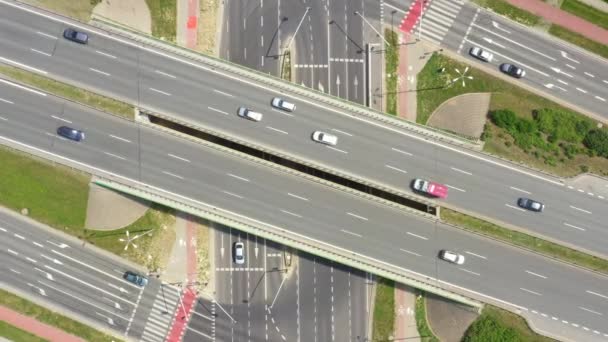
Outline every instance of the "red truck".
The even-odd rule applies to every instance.
[[[425,180],[421,179],[415,179],[412,184],[413,190],[435,197],[442,198],[446,198],[448,193],[448,189],[445,185]]]

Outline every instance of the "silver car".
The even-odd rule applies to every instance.
[[[315,131],[312,135],[312,139],[317,142],[328,145],[334,146],[336,145],[338,140],[337,136],[320,131]]]
[[[284,110],[290,112],[291,112],[295,111],[296,107],[294,103],[289,102],[277,97],[276,97],[272,99],[271,104],[273,107]]]
[[[471,56],[475,57],[483,61],[487,62],[491,62],[493,58],[493,54],[478,47],[472,47],[469,52]]]
[[[254,121],[258,122],[262,120],[263,115],[262,114],[249,109],[244,107],[240,107],[238,110],[237,114],[241,117]]]
[[[242,242],[235,242],[233,248],[234,262],[237,264],[244,264],[245,260],[245,254],[244,243]]]
[[[462,255],[448,250],[441,250],[439,254],[439,257],[443,260],[456,264],[460,265],[464,264],[466,258]]]

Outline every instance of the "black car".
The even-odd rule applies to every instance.
[[[505,73],[509,75],[517,78],[521,78],[525,76],[526,72],[523,69],[511,64],[505,63],[500,65],[500,70]]]
[[[87,44],[89,38],[88,34],[83,32],[77,31],[71,28],[66,28],[68,29],[65,29],[63,34],[64,38],[65,38],[74,42],[82,44]]]
[[[519,198],[517,204],[522,208],[533,211],[538,212],[542,212],[545,208],[544,204],[534,200],[526,198]]]
[[[142,287],[146,286],[148,282],[147,278],[136,273],[130,271],[126,271],[123,276],[124,279],[132,283],[141,287]]]
[[[85,135],[84,132],[72,128],[67,126],[62,126],[57,129],[57,134],[68,139],[79,142],[85,139]]]

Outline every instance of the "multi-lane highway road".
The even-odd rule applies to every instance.
[[[268,102],[278,93],[271,89],[241,82],[237,79],[150,49],[143,49],[95,32],[88,46],[80,46],[58,38],[66,26],[64,22],[43,17],[6,5],[1,5],[0,58],[6,63],[32,68],[103,93],[196,123],[249,142],[305,160],[407,193],[412,178],[423,177],[446,183],[451,189],[446,205],[525,228],[554,240],[601,255],[608,255],[608,231],[606,227],[605,199],[582,194],[568,188],[555,179],[522,170],[484,155],[423,139],[416,135],[369,121],[299,98],[288,97],[298,105],[296,112],[290,114],[271,109]],[[529,196],[546,203],[546,212],[540,215],[521,211],[515,205],[518,196]],[[322,146],[311,141],[310,134],[319,129],[328,131],[340,137],[336,147]],[[257,124],[240,118],[234,113],[240,105],[264,112],[264,119]]]
[[[234,157],[229,156],[198,144],[82,107],[24,88],[2,83],[0,87],[2,122],[0,126],[0,138],[3,144],[25,144],[53,154],[89,165],[234,212],[270,225],[295,231],[317,242],[357,253],[426,277],[428,282],[489,301],[501,300],[517,306],[536,324],[543,326],[558,325],[559,335],[588,340],[608,335],[605,330],[608,307],[605,277],[577,269],[439,224],[347,194]],[[54,132],[57,127],[66,123],[86,130],[86,141],[77,143],[58,138]],[[467,255],[467,263],[460,267],[437,260],[437,251],[443,248],[451,248]]]

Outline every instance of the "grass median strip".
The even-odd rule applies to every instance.
[[[446,208],[441,208],[441,219],[446,222],[467,230],[518,246],[572,264],[596,271],[608,275],[608,261],[555,243],[551,242],[520,232],[511,230],[480,219],[457,212]]]
[[[82,338],[87,341],[95,342],[120,341],[112,336],[103,333],[91,327],[38,305],[25,299],[4,290],[0,289],[0,305],[34,318],[39,321],[58,328],[68,333]]]
[[[395,312],[395,285],[394,281],[384,278],[378,278],[374,304],[373,325],[372,331],[373,335],[372,341],[389,341],[389,338],[393,336],[394,332]]]
[[[415,310],[415,316],[417,328],[418,332],[420,336],[420,340],[426,342],[440,342],[438,338],[434,334],[429,326],[426,314],[426,298],[424,292],[419,292],[416,297]]]
[[[567,29],[561,26],[553,24],[549,29],[549,33],[554,36],[568,42],[581,47],[589,51],[597,54],[605,58],[608,58],[608,45],[603,44],[587,38],[582,35]]]
[[[177,4],[176,0],[146,0],[146,2],[150,11],[152,23],[152,35],[155,37],[172,42],[176,42],[176,31],[177,9]]]
[[[94,108],[130,119],[134,119],[134,107],[128,104],[100,95],[91,92],[86,90],[27,71],[14,67],[6,65],[0,65],[0,74],[17,81],[55,95],[66,98],[73,101],[85,104]]]
[[[386,113],[393,115],[397,115],[398,107],[398,75],[397,71],[399,63],[399,52],[398,37],[397,33],[390,29],[385,29],[385,38],[390,44],[385,44],[386,92]]]

